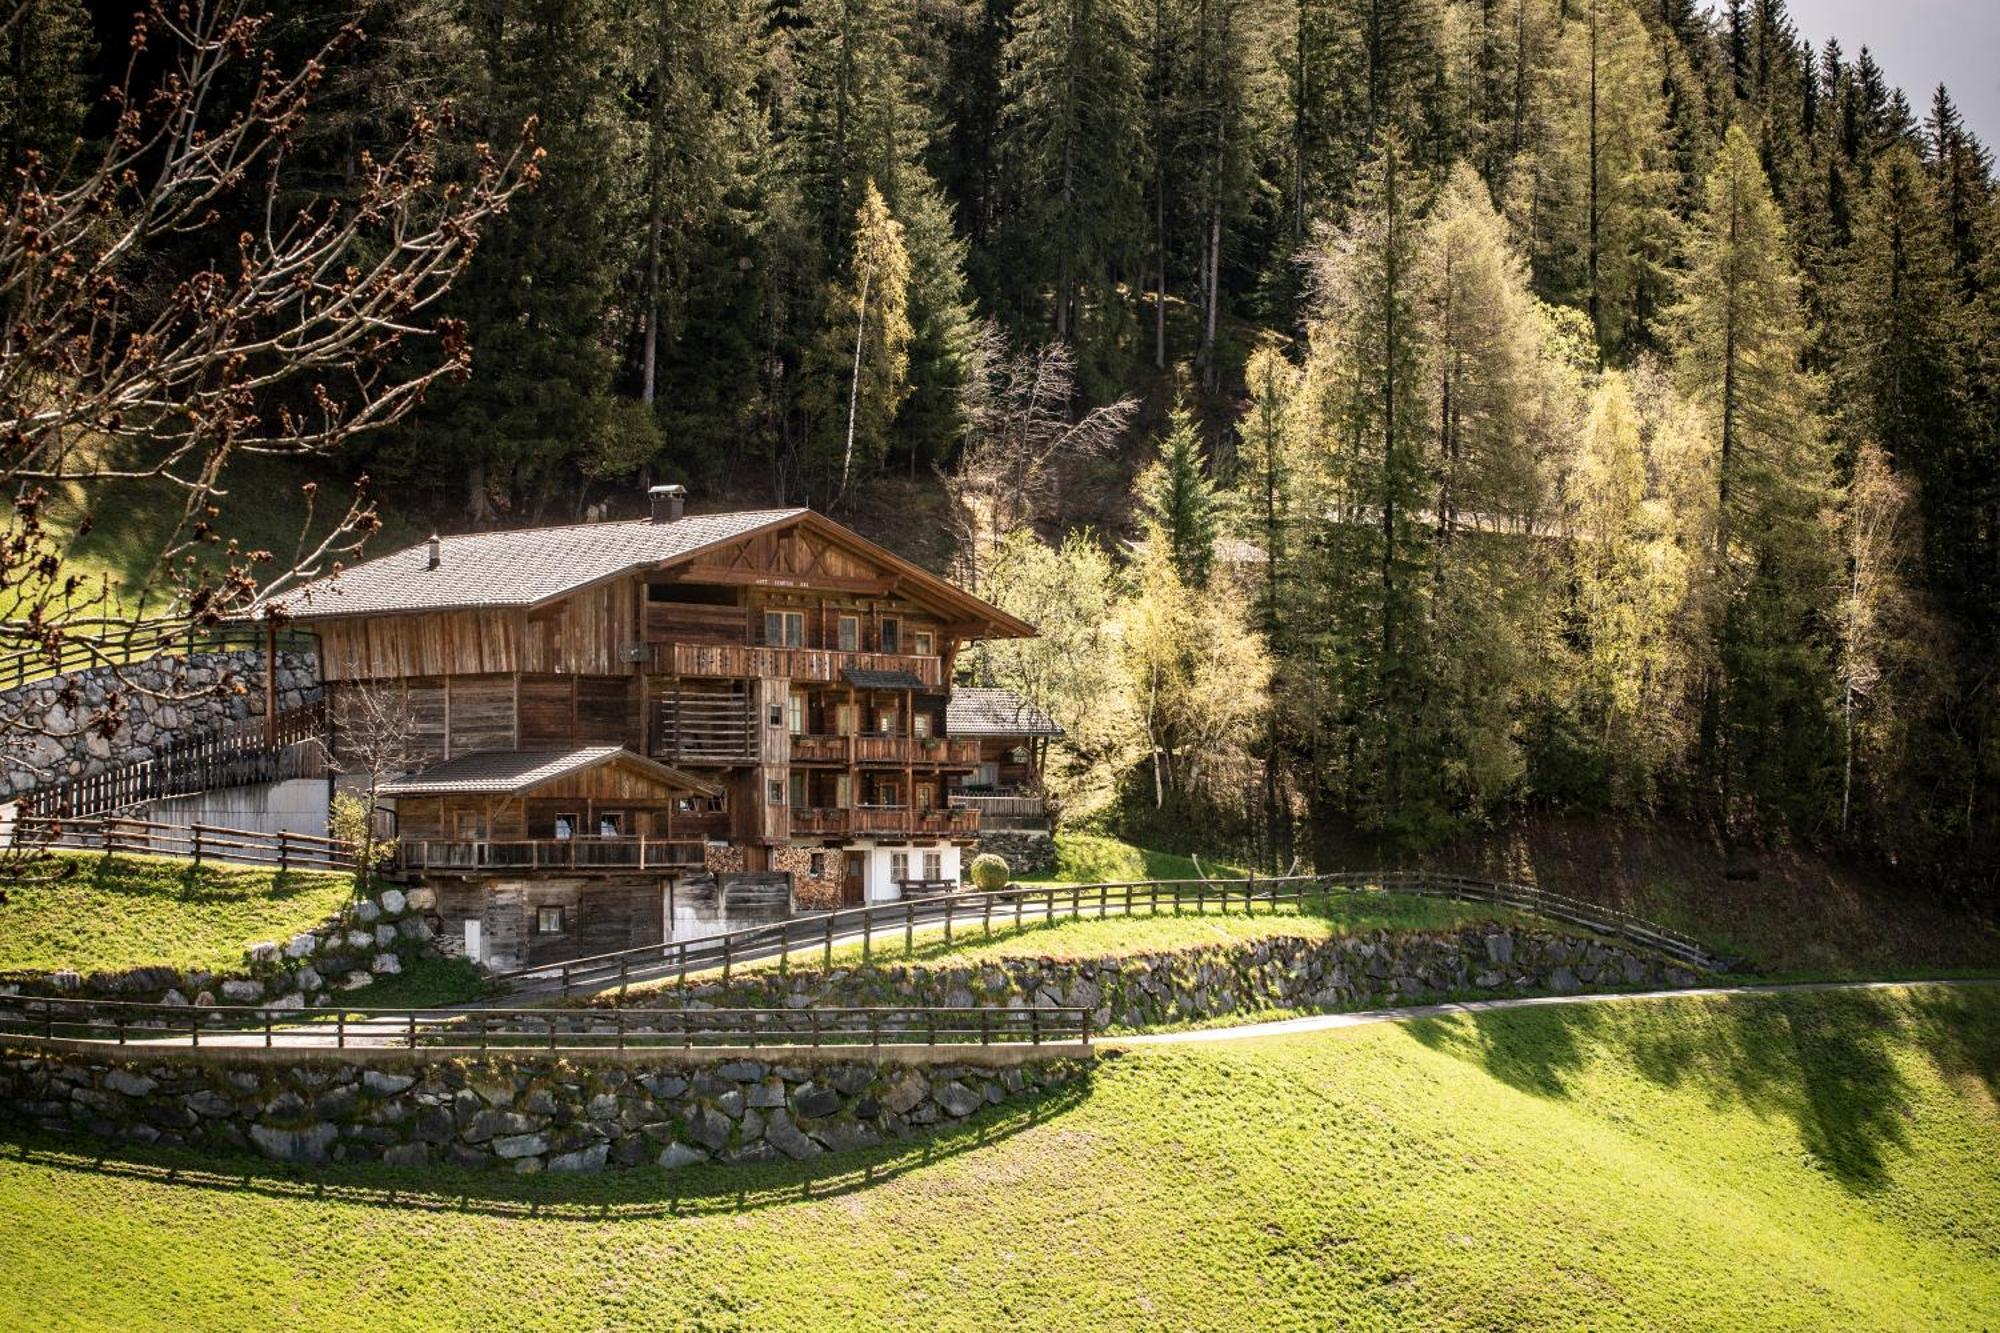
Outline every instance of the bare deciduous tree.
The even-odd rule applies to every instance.
[[[997,545],[1009,532],[1033,524],[1053,501],[1057,465],[1060,459],[1108,452],[1136,414],[1138,400],[1129,396],[1072,419],[1075,390],[1074,355],[1062,342],[1011,352],[1000,329],[989,322],[980,332],[962,401],[968,430],[954,471],[943,474],[959,549],[959,581],[977,591]]]
[[[363,684],[342,690],[340,716],[336,719],[337,749],[329,758],[335,771],[359,780],[355,788],[336,797],[331,833],[353,845],[357,870],[364,883],[386,856],[394,841],[381,839],[378,824],[382,787],[388,780],[418,766],[428,756],[419,739],[417,722],[406,690],[398,685]]]
[[[229,0],[196,0],[178,7],[152,2],[134,18],[127,74],[106,96],[109,126],[101,144],[81,144],[60,164],[30,156],[0,188],[0,466],[12,509],[0,547],[0,654],[30,676],[121,664],[158,646],[161,623],[206,630],[352,553],[379,522],[363,493],[319,536],[309,518],[292,551],[245,550],[218,531],[225,467],[239,455],[321,455],[404,416],[439,377],[466,375],[471,359],[462,326],[430,313],[472,257],[481,228],[538,174],[531,122],[512,148],[476,147],[461,180],[441,176],[440,152],[455,124],[448,108],[420,113],[387,155],[359,154],[344,198],[303,197],[288,166],[293,140],[330,63],[363,39],[350,25],[296,69],[280,69],[263,43],[270,18]],[[105,486],[133,482],[167,488],[181,498],[177,520],[143,577],[123,587],[77,572],[74,545],[98,521]],[[0,745],[116,732],[138,687],[116,670],[101,702],[32,714],[0,695]],[[163,276],[161,268],[177,244],[234,225],[226,260]],[[34,0],[0,0],[1,32]],[[74,524],[52,516],[57,501],[81,508]],[[233,685],[168,691],[177,699]]]

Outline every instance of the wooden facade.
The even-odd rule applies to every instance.
[[[1031,632],[1028,627],[814,514],[593,582],[535,604],[424,609],[421,569],[409,575],[412,609],[350,617],[328,609],[300,619],[319,634],[337,761],[345,759],[343,729],[366,691],[406,700],[418,749],[427,763],[498,751],[555,751],[614,745],[687,771],[723,794],[697,801],[664,792],[541,789],[516,797],[413,796],[396,801],[401,834],[419,842],[556,843],[558,819],[571,818],[567,836],[598,835],[601,815],[616,814],[617,837],[729,845],[731,866],[749,873],[774,868],[786,847],[968,845],[977,833],[977,815],[947,808],[949,792],[971,777],[984,756],[980,740],[947,736],[945,698],[956,656],[971,640]],[[530,870],[545,852],[571,873],[579,847],[530,850]]]

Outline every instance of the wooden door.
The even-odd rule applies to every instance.
[[[843,852],[842,891],[842,903],[846,906],[860,905],[864,898],[864,880],[866,857],[864,853],[852,851]]]

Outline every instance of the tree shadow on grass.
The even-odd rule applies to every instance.
[[[868,1189],[1050,1123],[1083,1103],[1091,1092],[1087,1076],[1025,1100],[978,1112],[961,1125],[898,1142],[806,1161],[733,1166],[703,1165],[667,1170],[652,1166],[586,1175],[549,1174],[520,1175],[445,1167],[395,1168],[372,1164],[285,1165],[238,1153],[114,1144],[33,1132],[0,1142],[0,1159],[36,1167],[281,1200],[354,1204],[392,1209],[568,1222],[596,1222],[741,1214],[783,1205],[824,1201]]]
[[[1479,1066],[1508,1085],[1547,1099],[1576,1098],[1579,1073],[1594,1060],[1623,1058],[1647,1080],[1663,1088],[1697,1091],[1715,1108],[1740,1107],[1793,1122],[1802,1147],[1820,1167],[1852,1193],[1868,1193],[1887,1184],[1889,1156],[1906,1148],[1913,1091],[1894,1057],[1914,1026],[1925,1050],[1984,1080],[1989,1091],[2000,1085],[2000,1040],[1977,1015],[1994,1013],[1991,1001],[1964,994],[1859,991],[1689,1000],[1614,1006],[1592,1004],[1457,1015],[1406,1024],[1408,1035],[1427,1046]]]

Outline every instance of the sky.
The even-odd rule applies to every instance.
[[[1849,61],[1866,44],[1892,84],[1903,89],[1920,120],[1927,112],[1936,84],[1945,83],[1971,129],[1989,148],[2000,148],[2000,4],[1994,0],[1789,0],[1788,11],[1800,34],[1818,50],[1829,36],[1838,37]]]

